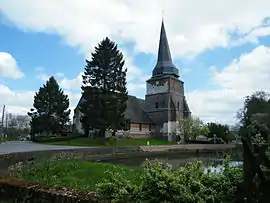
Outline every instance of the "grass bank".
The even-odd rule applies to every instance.
[[[137,146],[142,146],[147,145],[147,141],[151,145],[171,145],[176,143],[169,142],[164,140],[160,140],[152,138],[125,138],[117,141],[116,139],[107,139],[103,140],[103,139],[83,138],[75,138],[77,139],[66,140],[64,141],[48,142],[46,143],[52,145],[77,146],[82,146],[101,147],[115,147],[120,146],[118,147]],[[42,142],[45,144],[46,142]]]
[[[134,182],[137,181],[140,174],[143,170],[142,168],[132,167],[122,165],[118,165],[103,163],[98,163],[72,159],[61,160],[57,159],[50,159],[52,160],[43,161],[39,163],[35,163],[34,165],[26,166],[15,165],[15,170],[11,170],[11,175],[16,178],[25,180],[36,181],[42,183],[71,188],[76,189],[91,190],[95,190],[95,185],[105,179],[108,179],[108,174],[105,172],[108,171],[115,173],[120,171],[124,171],[126,175],[126,178]]]

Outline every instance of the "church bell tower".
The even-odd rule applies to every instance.
[[[145,110],[146,108],[147,113],[155,125],[154,132],[155,136],[161,137],[170,141],[176,140],[175,139],[177,131],[177,122],[180,118],[187,117],[191,115],[184,93],[184,82],[179,79],[179,71],[173,63],[163,20],[162,20],[159,43],[157,62],[152,72],[152,77],[146,81]]]

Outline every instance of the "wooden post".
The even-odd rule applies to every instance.
[[[245,189],[244,187],[245,192],[245,196],[249,201],[252,197],[252,196],[253,186],[252,188],[253,183],[254,171],[252,165],[251,161],[250,163],[249,150],[247,144],[247,142],[245,138],[242,138],[243,148],[243,165],[244,179],[244,183]]]
[[[250,137],[250,133],[249,135],[242,138],[243,148],[243,157],[244,161],[243,165],[244,173],[244,184],[245,188],[244,189],[245,193],[245,197],[246,197],[248,202],[252,200],[254,192],[255,186],[253,180],[256,174],[257,174],[260,180],[262,185],[265,185],[266,181],[266,178],[260,166],[260,163],[258,157],[255,156],[252,149],[252,145]]]

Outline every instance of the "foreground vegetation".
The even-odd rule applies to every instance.
[[[30,165],[28,166],[16,165],[15,168],[11,168],[11,175],[19,179],[30,180],[50,184],[78,189],[94,190],[97,183],[102,179],[107,179],[109,176],[104,172],[111,171],[112,173],[116,173],[121,170],[125,171],[126,177],[130,180],[135,180],[138,174],[140,174],[142,170],[141,168],[134,168],[122,165],[117,165],[91,162],[83,161],[76,159],[66,159],[60,160],[55,158],[51,160],[43,161],[32,166]]]
[[[105,200],[115,200],[119,202],[134,202],[134,200],[145,202],[213,202],[231,202],[235,194],[237,186],[242,180],[242,169],[229,167],[229,159],[227,159],[224,165],[224,169],[222,173],[204,173],[201,162],[196,162],[185,166],[174,172],[170,166],[165,167],[161,162],[146,162],[144,169],[140,168],[109,164],[88,162],[72,159],[55,158],[46,161],[26,166],[18,165],[10,169],[11,175],[15,178],[27,180],[32,180],[55,185],[88,190],[95,191],[99,196]]]

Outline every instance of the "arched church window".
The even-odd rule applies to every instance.
[[[155,107],[158,108],[158,102],[156,102]]]
[[[177,104],[177,108],[179,111],[180,106],[178,101]]]

